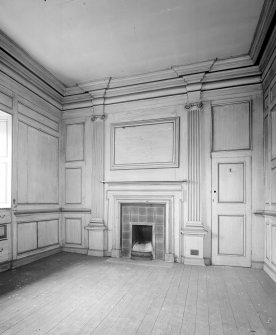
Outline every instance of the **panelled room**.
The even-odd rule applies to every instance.
[[[69,334],[207,335],[276,334],[276,0],[0,0],[0,334]]]

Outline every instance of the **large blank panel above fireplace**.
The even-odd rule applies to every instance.
[[[178,149],[179,127],[179,118],[173,118],[159,119],[153,120],[129,122],[125,122],[111,125],[111,139],[112,143],[111,148],[111,169],[124,169],[159,168],[178,167]]]

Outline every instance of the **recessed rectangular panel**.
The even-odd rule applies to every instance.
[[[0,157],[3,158],[8,156],[8,139],[9,141],[8,132],[8,120],[1,120],[0,118],[0,153]]]
[[[245,195],[244,184],[244,163],[218,163],[218,202],[239,203],[243,203]]]
[[[275,80],[273,85],[271,86],[270,91],[270,101],[273,102],[274,102],[274,101],[276,97],[276,80]]]
[[[272,225],[271,228],[271,261],[276,267],[276,226],[274,225]]]
[[[214,106],[212,110],[213,114],[213,151],[229,150],[233,150],[250,149],[250,102],[239,102],[241,103],[236,103],[219,106]]]
[[[266,257],[269,261],[270,259],[270,253],[271,241],[270,226],[269,224],[266,224],[266,230],[265,234],[266,238]]]
[[[18,202],[19,204],[28,202],[28,177],[27,179],[28,173],[28,126],[22,122],[18,122],[18,139],[17,143],[18,147],[17,166],[17,181],[18,185],[17,189],[18,195]]]
[[[82,202],[82,169],[80,168],[66,168],[65,173],[66,184],[65,191],[65,203],[68,204],[81,204]]]
[[[0,162],[0,205],[3,204],[7,203],[8,199],[7,200],[8,194],[8,189],[7,191],[8,184],[7,186],[8,174],[8,163],[6,162]]]
[[[271,130],[271,135],[272,133],[271,142],[271,153],[272,159],[276,158],[276,113],[275,111],[271,113],[271,123],[272,121]]]
[[[28,182],[28,203],[49,203],[54,204],[58,203],[59,196],[59,181],[58,183],[59,175],[59,142],[58,138],[32,127],[28,127],[28,140],[27,144],[28,148],[27,174]],[[26,175],[21,177],[26,179]]]
[[[59,221],[57,220],[48,220],[46,221],[39,221],[38,224],[38,246],[39,248],[48,246],[56,244],[58,244],[59,236]]]
[[[226,216],[220,215],[222,216],[218,216],[218,254],[223,255],[233,255],[244,256],[244,252],[245,248],[244,243],[245,240],[244,235],[245,227],[244,216],[236,216],[228,215],[230,216],[224,215]]]
[[[21,223],[17,225],[17,253],[21,253],[37,249],[37,222],[28,222],[26,223]]]
[[[81,245],[82,243],[82,219],[80,218],[66,218],[65,221],[65,243],[68,244],[76,244]]]
[[[275,168],[271,170],[271,200],[272,204],[276,204],[276,168]]]
[[[269,175],[270,170],[269,172],[270,167],[269,160],[270,160],[269,153],[269,142],[268,138],[269,134],[269,126],[268,117],[265,117],[264,122],[264,159],[265,179],[265,203],[268,204],[269,204],[270,198],[270,189],[269,182],[270,184]]]
[[[84,126],[83,122],[78,124],[72,124],[66,125],[66,161],[82,161],[84,158]]]
[[[111,130],[112,145],[111,160],[113,169],[125,169],[175,167],[178,166],[178,132],[179,122],[178,118],[167,118],[169,119],[164,119],[125,123],[117,124],[113,124]]]

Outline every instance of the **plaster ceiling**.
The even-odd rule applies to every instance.
[[[174,65],[182,65],[215,58],[224,58],[248,53],[264,0],[45,0],[0,0],[0,28],[20,46],[65,84],[70,86],[111,76],[118,77],[155,71],[168,68]]]

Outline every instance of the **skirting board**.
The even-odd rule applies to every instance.
[[[86,248],[82,248],[68,247],[64,247],[63,246],[62,251],[67,252],[74,253],[83,254],[87,255],[88,251],[88,249]]]
[[[264,267],[264,262],[262,261],[252,261],[251,263],[251,267],[254,269],[263,269]]]
[[[0,272],[3,272],[9,270],[11,267],[11,261],[8,261],[0,263]]]
[[[270,267],[267,263],[264,263],[264,268],[263,268],[266,273],[271,277],[274,282],[276,282],[276,271]]]
[[[43,252],[38,253],[33,255],[24,257],[24,258],[14,260],[10,263],[12,264],[11,267],[12,269],[28,264],[38,260],[52,255],[58,253],[59,253],[63,250],[59,247],[57,248]]]

